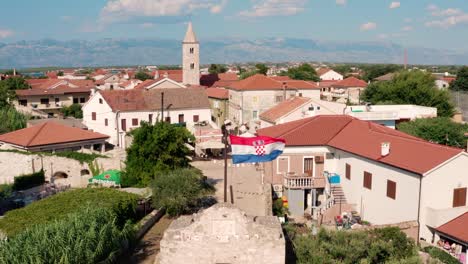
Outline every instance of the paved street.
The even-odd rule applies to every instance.
[[[250,164],[245,164],[238,167],[228,166],[228,201],[230,201],[229,185],[232,185],[234,197],[234,204],[247,213],[247,214],[261,216],[271,214],[271,206],[269,202],[271,199],[270,187],[262,185],[261,171],[257,171],[255,166]],[[224,198],[223,186],[224,182],[224,165],[223,160],[218,160],[214,161],[197,161],[192,163],[192,165],[200,169],[216,187],[216,197],[219,202],[222,202]]]

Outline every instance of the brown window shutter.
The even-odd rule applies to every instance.
[[[346,165],[346,178],[349,180],[351,180],[351,165],[347,164]]]
[[[456,188],[458,189],[454,189],[453,198],[453,207],[459,207],[466,206],[466,200],[467,192],[467,188]]]
[[[132,121],[132,126],[138,126],[138,119],[137,118],[133,118]]]
[[[396,182],[395,182],[388,180],[387,181],[387,197],[394,199],[396,199]]]
[[[364,182],[363,186],[368,189],[371,190],[372,188],[372,174],[368,172],[364,172]]]
[[[96,112],[92,112],[92,120],[96,120]]]
[[[324,163],[324,157],[322,156],[315,156],[315,163],[319,164],[320,163]]]

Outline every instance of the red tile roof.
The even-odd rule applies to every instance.
[[[329,116],[318,116],[274,126],[258,130],[258,135],[264,135],[285,138],[287,146],[300,146],[323,145],[329,146],[346,151],[373,160],[422,175],[432,169],[462,152],[462,149],[449,147],[428,142],[393,129],[367,121],[363,121],[349,116],[341,115]],[[381,155],[381,142],[390,142],[390,154],[383,157]]]
[[[3,142],[27,148],[46,145],[66,143],[99,139],[107,139],[109,136],[102,134],[73,127],[66,126],[52,121],[48,121],[41,124],[0,135],[0,142]]]
[[[147,80],[146,80],[134,87],[134,89],[144,89],[156,83],[158,81],[153,79],[149,79]]]
[[[269,78],[270,78],[277,81],[285,81],[290,80],[292,79],[288,76],[269,76]]]
[[[367,87],[368,84],[364,81],[356,78],[354,77],[349,77],[345,79],[344,79],[333,84],[333,86],[338,87]]]
[[[76,80],[66,79],[67,82],[72,85],[80,87],[95,87],[95,84],[93,80]]]
[[[48,89],[53,87],[62,83],[65,84],[66,82],[66,81],[59,79],[27,79],[26,82],[30,85],[32,89]]]
[[[309,82],[300,80],[292,80],[278,81],[264,75],[260,74],[255,74],[255,75],[231,84],[227,87],[234,90],[244,91],[253,90],[282,90],[286,85],[286,89],[290,90],[301,89],[316,89],[317,87],[313,84]]]
[[[302,106],[310,101],[310,98],[302,97],[294,97],[282,102],[275,106],[260,114],[260,118],[266,121],[273,123],[283,116],[289,113]]]
[[[332,70],[333,69],[325,68],[321,68],[316,71],[318,76],[319,76],[319,77]]]
[[[304,89],[319,89],[319,86],[316,85],[316,83],[302,80],[287,80],[282,82],[286,83],[289,86],[287,87],[295,88],[303,90]]]
[[[15,91],[18,96],[25,96],[44,95],[58,95],[74,93],[90,93],[93,87],[75,87],[77,88],[70,87],[66,85],[59,85],[59,86],[55,88],[45,89],[41,89],[37,88],[35,89],[17,90]]]
[[[179,89],[155,89],[147,90],[143,89],[121,90],[111,90],[99,91],[99,92],[112,109],[114,111],[118,110],[122,111],[160,110],[161,106],[161,92],[164,92],[164,102],[166,106],[171,105],[171,109],[209,109],[210,107],[207,94],[204,89],[181,88]]]
[[[468,212],[465,213],[442,225],[435,229],[439,232],[445,234],[462,242],[467,243],[468,243]]]
[[[238,77],[237,74],[233,73],[221,73],[219,74],[205,74],[200,76],[200,84],[205,86],[212,87],[212,86],[219,87],[225,87],[233,83],[234,82],[238,81]]]
[[[208,96],[208,97],[220,99],[228,99],[229,97],[229,92],[227,89],[221,88],[208,88],[207,87],[206,92]]]

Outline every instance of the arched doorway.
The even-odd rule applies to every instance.
[[[84,169],[80,171],[80,175],[83,176],[85,176],[90,175],[90,171],[86,169]]]
[[[58,179],[64,179],[68,178],[68,174],[64,172],[58,171],[59,172],[55,172],[53,175],[53,178]]]

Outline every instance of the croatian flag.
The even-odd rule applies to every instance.
[[[249,163],[266,162],[271,161],[275,159],[282,154],[285,146],[285,140],[283,139],[273,138],[264,136],[252,137],[241,137],[230,135],[231,146],[232,150],[232,160],[234,164],[245,163]]]

